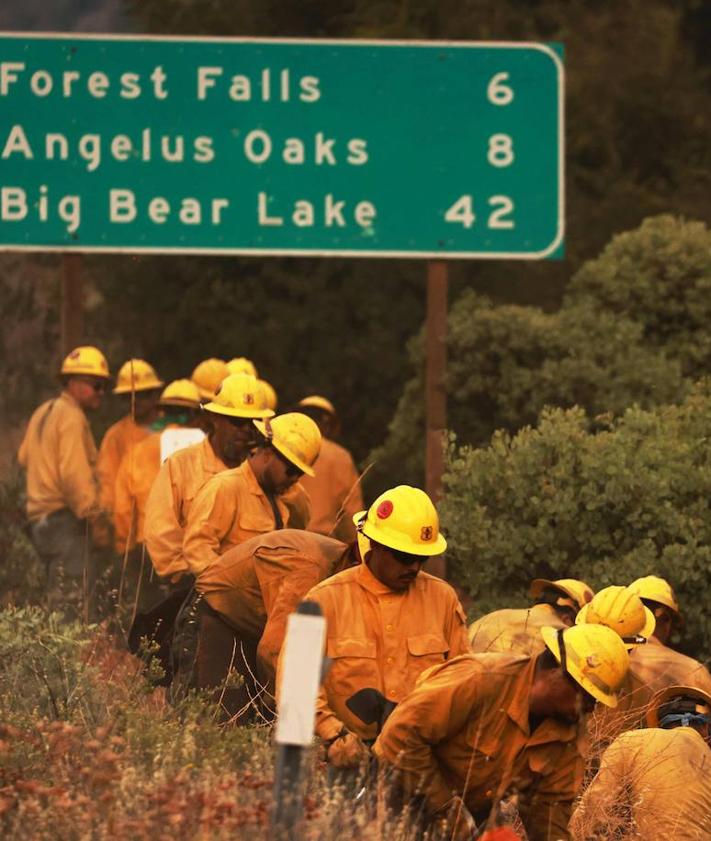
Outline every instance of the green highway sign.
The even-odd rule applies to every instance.
[[[550,258],[562,255],[564,221],[563,132],[564,73],[561,46],[534,43],[351,41],[100,36],[0,33],[0,249],[479,258]]]

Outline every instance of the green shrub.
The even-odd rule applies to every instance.
[[[456,579],[474,595],[478,614],[504,606],[524,604],[528,583],[535,577],[580,577],[597,588],[614,583],[626,583],[639,576],[654,573],[667,577],[678,592],[687,620],[685,644],[693,654],[711,656],[711,620],[705,607],[711,594],[707,571],[711,560],[711,448],[707,434],[711,426],[711,384],[703,381],[681,405],[646,411],[634,406],[620,418],[598,417],[599,431],[592,435],[583,409],[545,410],[537,428],[526,427],[515,436],[497,431],[488,447],[477,449],[467,446],[450,448],[442,516],[449,543],[449,556]]]
[[[615,236],[599,257],[584,264],[571,281],[564,306],[581,307],[630,319],[641,326],[644,338],[650,345],[664,349],[668,356],[680,360],[684,374],[695,378],[707,373],[711,364],[711,334],[707,328],[711,319],[711,231],[701,222],[690,222],[667,215],[646,219],[638,229]]]
[[[448,404],[448,425],[462,443],[483,444],[497,428],[512,431],[535,422],[544,406],[582,406],[591,416],[604,412],[620,413],[633,403],[648,407],[681,398],[684,388],[678,362],[668,360],[660,351],[645,346],[641,326],[621,317],[580,306],[549,315],[534,307],[496,306],[468,290],[452,307],[449,317],[447,386]],[[376,462],[371,482],[377,479],[381,488],[396,479],[420,485],[423,476],[424,422],[423,344],[421,337],[409,348],[414,369],[421,372],[406,384],[384,444],[371,454],[370,459]]]
[[[29,538],[26,528],[24,480],[19,470],[15,468],[4,480],[0,480],[0,605],[38,603],[43,599],[46,587],[46,571]]]

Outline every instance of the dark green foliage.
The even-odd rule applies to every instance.
[[[568,307],[552,315],[532,307],[498,306],[467,291],[452,307],[449,318],[448,349],[448,424],[463,443],[484,443],[496,429],[516,430],[525,425],[534,423],[544,406],[582,407],[592,416],[608,412],[618,414],[633,403],[648,407],[678,399],[684,391],[678,363],[670,360],[643,340],[643,327],[623,317],[581,305]],[[418,374],[407,385],[391,423],[385,444],[370,456],[379,463],[374,473],[383,482],[394,473],[416,483],[422,479],[423,448],[416,445],[424,436],[423,383]],[[411,357],[415,370],[422,369],[422,342],[412,344]]]
[[[581,409],[545,411],[537,428],[525,428],[514,436],[498,431],[487,448],[451,447],[442,516],[449,543],[448,555],[457,579],[475,596],[477,613],[525,602],[524,596],[531,579],[538,577],[578,577],[596,587],[629,582],[638,576],[656,573],[668,579],[676,589],[688,622],[683,641],[689,651],[711,657],[711,624],[706,607],[709,595],[708,567],[711,560],[711,448],[707,434],[711,426],[711,383],[704,380],[682,404],[647,411],[634,407],[592,435],[587,420]]]
[[[685,375],[694,377],[703,375],[711,369],[711,232],[702,222],[689,222],[670,216],[660,216],[645,221],[639,229],[616,236],[599,257],[586,263],[572,279],[566,298],[566,306],[576,308],[582,306],[597,314],[627,317],[640,326],[645,342],[665,350],[667,355],[680,361]]]

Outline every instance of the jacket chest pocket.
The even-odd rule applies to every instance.
[[[443,662],[447,659],[449,648],[448,642],[438,634],[430,633],[415,635],[407,637],[407,646],[410,662],[420,671]]]
[[[276,527],[275,519],[271,510],[268,512],[255,505],[255,508],[250,507],[245,510],[238,512],[237,521],[237,526],[240,539],[245,540],[257,535],[273,531]]]
[[[327,655],[332,662],[327,681],[330,691],[346,699],[359,690],[365,688],[380,689],[380,676],[378,666],[376,644],[374,640],[351,638],[335,638],[327,641]]]

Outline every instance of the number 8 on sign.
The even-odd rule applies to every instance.
[[[511,137],[506,134],[500,133],[492,135],[489,139],[488,156],[489,164],[496,167],[506,167],[513,163],[514,159],[513,142]]]

